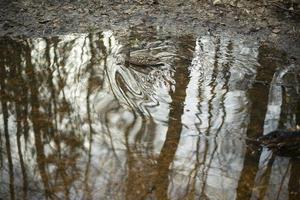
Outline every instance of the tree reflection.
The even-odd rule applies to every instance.
[[[279,64],[280,63],[274,63],[274,60],[270,59],[270,57],[272,58],[273,51],[266,46],[261,46],[259,49],[258,61],[260,65],[257,70],[256,79],[257,81],[253,88],[249,89],[249,97],[252,107],[250,114],[250,121],[247,132],[247,137],[252,138],[256,138],[262,135],[263,131],[265,115],[267,111],[269,87],[274,73]],[[254,186],[254,182],[255,176],[258,170],[258,164],[261,151],[256,151],[251,142],[246,142],[248,146],[247,146],[244,162],[244,167],[239,181],[239,185],[237,189],[237,199],[250,199],[252,194],[252,189]],[[265,84],[261,84],[260,80],[265,82]]]
[[[6,98],[1,98],[7,147],[9,161],[10,187],[11,200],[14,198],[14,180],[13,171],[16,170],[12,164],[12,160],[9,139],[9,132],[8,127],[9,113],[15,114],[16,128],[16,139],[21,171],[23,178],[23,194],[22,199],[27,199],[27,197],[33,195],[34,186],[27,181],[35,177],[29,177],[25,166],[32,162],[29,156],[28,160],[28,147],[34,144],[34,149],[31,150],[31,156],[36,157],[36,161],[38,169],[43,185],[45,198],[49,199],[57,198],[63,194],[65,199],[70,198],[70,190],[79,177],[79,170],[75,165],[81,153],[78,149],[82,150],[83,141],[80,135],[74,135],[74,129],[65,128],[60,131],[61,122],[65,116],[70,117],[71,107],[63,94],[63,98],[59,98],[66,84],[59,75],[58,85],[55,84],[56,78],[52,75],[56,72],[60,73],[57,53],[55,47],[59,41],[55,37],[52,41],[48,40],[43,41],[37,44],[42,46],[44,41],[45,48],[41,50],[45,53],[40,61],[32,52],[32,48],[36,45],[34,42],[23,40],[18,41],[10,40],[3,42],[3,45],[13,45],[12,51],[8,51],[1,54],[2,58],[1,61],[9,60],[1,63],[1,96]],[[6,95],[6,87],[10,88],[10,96]],[[26,161],[24,159],[23,152],[25,149]],[[71,120],[70,127],[74,126]],[[33,143],[30,141],[33,135]],[[7,106],[8,101],[11,106]],[[21,144],[23,140],[26,144]],[[27,190],[31,190],[29,195]],[[13,57],[15,59],[7,59]]]
[[[178,47],[178,54],[181,55],[189,59],[180,59],[174,63],[175,67],[174,80],[175,78],[175,86],[174,90],[171,94],[171,100],[168,127],[165,140],[163,145],[159,156],[157,160],[157,175],[156,179],[154,183],[155,192],[158,199],[168,199],[168,189],[171,172],[169,169],[171,165],[174,160],[176,151],[178,147],[182,129],[182,124],[181,117],[184,111],[184,102],[186,95],[186,90],[189,80],[188,71],[188,67],[190,63],[188,61],[192,56],[184,44],[190,44],[194,43],[191,38],[179,38],[180,43]]]
[[[296,113],[290,108],[295,108],[297,104],[297,91],[296,87],[289,87],[285,81],[297,83],[298,81],[296,77],[292,78],[290,76],[296,68],[292,65],[288,64],[285,59],[285,54],[275,50],[271,50],[273,55],[266,60],[270,59],[268,62],[273,63],[277,65],[277,69],[273,76],[271,84],[270,84],[267,110],[264,122],[264,134],[265,134],[277,128],[282,129],[286,129],[296,126],[295,115]],[[290,159],[274,154],[266,149],[263,149],[259,161],[259,167],[256,175],[254,188],[260,188],[252,192],[252,199],[271,198],[287,198],[289,173],[290,169]],[[269,186],[274,185],[274,188]],[[275,61],[271,59],[277,59]],[[267,48],[266,52],[268,52]]]
[[[289,159],[272,155],[263,161],[267,151],[258,149],[244,138],[256,138],[269,128],[268,123],[290,128],[297,124],[299,102],[295,97],[299,92],[294,87],[283,86],[282,108],[278,118],[274,119],[270,109],[272,97],[271,92],[279,93],[274,80],[281,78],[289,84],[292,79],[296,83],[299,77],[282,76],[275,69],[285,64],[284,55],[268,47],[250,43],[237,38],[206,36],[195,38],[189,36],[173,37],[151,30],[144,35],[137,31],[131,34],[108,31],[101,33],[58,36],[51,38],[14,39],[8,38],[1,38],[0,60],[1,114],[4,122],[0,123],[1,167],[1,196],[13,199],[200,199],[255,199],[286,195],[287,190],[290,199],[299,199],[299,193],[297,189],[299,175],[296,170],[299,162],[296,158]],[[158,65],[134,66],[128,60],[135,56],[144,54],[160,60]]]
[[[5,81],[12,81],[8,75],[7,70],[5,64],[6,57],[9,52],[4,52],[1,56],[0,71],[0,75],[1,97],[2,115],[3,119],[4,133],[6,150],[7,160],[8,158],[9,178],[9,187],[10,199],[14,200],[15,199],[14,178],[14,168],[12,158],[11,146],[8,123],[9,113],[9,107],[8,103],[10,99]]]

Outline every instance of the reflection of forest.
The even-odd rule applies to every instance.
[[[257,150],[245,141],[246,136],[254,138],[277,128],[293,128],[299,118],[299,104],[297,87],[291,87],[299,78],[293,65],[283,69],[279,68],[287,65],[284,54],[274,49],[224,37],[215,37],[207,36],[196,38],[187,37],[171,38],[158,35],[149,39],[136,36],[124,45],[112,32],[108,31],[103,33],[62,36],[48,39],[19,39],[1,38],[0,43],[0,84],[1,88],[0,157],[1,176],[0,183],[0,197],[15,199],[171,199],[249,199],[278,198],[300,199],[299,186],[300,174],[297,170],[299,159],[274,156],[265,149]],[[133,50],[140,48],[150,48],[146,52],[162,61],[165,65],[158,69],[140,70],[124,63],[130,54],[127,49],[130,45]],[[288,81],[286,88],[279,85]]]

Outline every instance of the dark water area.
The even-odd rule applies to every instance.
[[[204,35],[196,37],[190,35],[177,37],[169,36],[155,30],[118,33],[109,30],[101,33],[64,35],[50,38],[0,38],[0,99],[1,103],[0,118],[0,199],[159,199],[210,199],[214,200],[277,199],[300,199],[300,157],[280,156],[265,148],[252,144],[247,138],[255,139],[276,129],[294,129],[300,121],[300,74],[299,66],[289,59],[289,55],[268,45],[238,37]]]

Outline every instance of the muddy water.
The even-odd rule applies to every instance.
[[[269,46],[241,38],[205,35],[196,37],[191,36],[173,37],[152,30],[145,32],[133,31],[121,34],[110,31],[94,34],[67,35],[50,38],[0,38],[0,62],[1,108],[0,128],[1,138],[0,165],[1,169],[0,194],[1,199],[194,199],[231,199],[300,199],[300,160],[296,157],[281,157],[264,148],[251,144],[247,138],[256,138],[278,128],[295,128],[300,116],[299,95],[299,70],[293,62],[288,61],[288,55]]]

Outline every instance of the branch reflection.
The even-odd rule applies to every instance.
[[[275,49],[239,38],[234,39],[224,36],[203,36],[196,38],[191,36],[171,37],[155,30],[150,30],[146,33],[136,30],[125,32],[108,31],[100,33],[67,35],[48,38],[0,38],[0,84],[1,88],[0,157],[1,178],[0,183],[0,197],[14,199],[228,199],[299,198],[299,174],[296,170],[300,159],[283,157],[273,154],[266,149],[261,149],[252,145],[246,138],[255,138],[277,128],[292,128],[297,125],[299,118],[299,71],[295,64],[287,62],[285,55]]]

